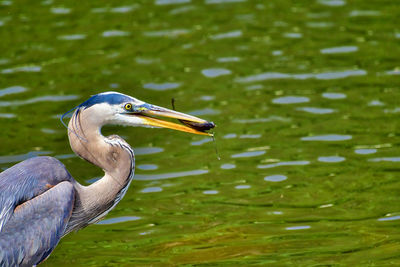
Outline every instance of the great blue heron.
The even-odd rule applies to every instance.
[[[115,92],[108,92],[95,95],[77,107],[68,124],[68,136],[72,150],[80,157],[103,169],[105,173],[103,178],[88,186],[81,185],[71,176],[63,164],[55,158],[49,157],[36,157],[23,161],[0,173],[0,266],[30,266],[35,265],[45,260],[56,246],[61,238],[72,231],[80,229],[101,219],[120,201],[126,192],[134,175],[134,154],[129,144],[116,134],[106,137],[101,134],[101,127],[106,124],[153,127],[163,127],[197,134],[212,135],[204,131],[213,128],[214,124],[196,117],[146,103],[130,96]],[[180,120],[184,125],[170,122],[155,118],[156,115]]]

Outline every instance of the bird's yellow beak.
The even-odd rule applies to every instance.
[[[196,134],[203,135],[213,136],[213,134],[206,131],[211,129],[215,127],[214,123],[186,114],[158,106],[152,105],[146,103],[146,104],[141,105],[134,108],[135,112],[134,115],[140,117],[144,122],[147,125],[155,127],[167,128],[180,131]],[[174,122],[166,121],[153,116],[178,119],[182,124],[172,123]]]

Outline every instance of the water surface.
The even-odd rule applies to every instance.
[[[395,1],[309,0],[305,1],[195,0],[80,1],[40,1],[0,1],[0,172],[29,157],[45,155],[57,157],[80,183],[87,185],[103,176],[102,170],[75,156],[69,146],[65,128],[59,121],[59,117],[94,94],[110,90],[119,91],[156,105],[172,108],[171,99],[175,99],[175,109],[216,122],[214,146],[211,139],[170,130],[108,126],[102,129],[103,135],[119,134],[135,149],[136,162],[135,179],[121,202],[100,222],[63,238],[48,260],[41,266],[172,266],[400,266],[399,218],[400,210],[399,149],[400,91],[398,87],[400,54],[399,4]]]

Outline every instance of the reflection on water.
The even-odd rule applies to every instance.
[[[221,76],[228,75],[232,73],[230,70],[222,68],[211,68],[209,69],[204,69],[201,71],[204,76],[211,78],[213,78]]]
[[[341,93],[330,93],[326,92],[328,93],[324,93],[321,95],[325,98],[332,99],[343,99],[347,97],[345,94]]]
[[[142,34],[146,37],[177,37],[181,35],[185,35],[191,32],[187,29],[168,29],[170,30],[152,31],[145,32]]]
[[[358,47],[356,46],[342,46],[340,47],[334,47],[321,49],[320,52],[323,54],[330,54],[347,53],[354,52],[358,51]]]
[[[78,99],[78,96],[74,95],[63,95],[65,96],[58,95],[60,96],[54,95],[49,95],[47,96],[42,96],[24,100],[4,101],[0,101],[0,107],[17,106],[32,104],[40,102],[54,102],[69,101]]]
[[[202,194],[211,195],[217,194],[220,192],[217,190],[206,190],[202,192],[204,193]]]
[[[242,31],[240,30],[236,30],[234,31],[223,33],[212,35],[211,34],[210,39],[215,40],[230,38],[242,37]]]
[[[238,185],[234,187],[236,188],[234,189],[239,189],[237,190],[244,189],[249,189],[252,187],[249,185]]]
[[[311,163],[308,161],[304,161],[304,160],[302,161],[286,161],[268,164],[263,165],[259,165],[256,167],[260,169],[271,168],[283,166],[292,166],[307,165]]]
[[[341,162],[345,160],[345,158],[344,157],[336,156],[320,156],[322,157],[318,157],[318,161],[323,162],[332,163]]]
[[[54,118],[75,106],[88,96],[102,91],[116,90],[158,105],[168,105],[174,97],[182,111],[216,122],[218,147],[222,160],[216,160],[210,138],[175,132],[168,133],[151,129],[114,127],[105,130],[123,136],[135,151],[136,161],[135,179],[125,197],[100,225],[64,237],[55,251],[43,266],[160,266],[172,264],[182,266],[290,266],[300,262],[305,266],[325,265],[400,266],[398,238],[399,206],[399,137],[400,91],[397,87],[400,70],[398,13],[400,6],[376,1],[319,0],[305,1],[189,0],[158,0],[127,2],[100,1],[85,3],[45,0],[30,4],[0,0],[0,124],[1,171],[26,158],[38,155],[51,155],[61,160],[75,177],[86,185],[99,179],[104,173],[71,153],[64,127]]]
[[[189,3],[192,1],[190,0],[156,0],[155,3],[157,5],[163,5],[180,4]]]
[[[387,221],[400,220],[400,216],[398,215],[394,216],[390,216],[377,219],[379,220],[377,221]]]
[[[254,157],[258,156],[263,155],[267,152],[265,151],[248,151],[250,152],[245,152],[231,155],[231,158],[241,158]]]
[[[343,141],[352,139],[352,137],[353,136],[349,135],[329,134],[327,135],[309,136],[300,138],[303,141]]]
[[[309,113],[318,114],[329,114],[335,112],[335,110],[334,109],[326,108],[309,107],[299,107],[301,108],[296,108],[296,110],[304,111]]]
[[[6,156],[0,156],[0,164],[9,163],[13,163],[25,160],[29,158],[30,158],[43,155],[48,155],[53,153],[50,151],[32,151],[25,154],[14,155]]]
[[[108,218],[100,221],[95,224],[100,225],[105,225],[118,223],[132,221],[140,220],[141,218],[142,217],[132,216],[121,216],[123,217]]]
[[[287,179],[287,176],[283,175],[270,175],[265,177],[264,176],[264,180],[270,182],[279,182],[283,181]]]
[[[164,149],[159,147],[135,147],[134,150],[134,154],[137,155],[146,155],[159,153],[164,151]]]
[[[284,228],[287,230],[300,230],[309,229],[312,227],[307,225],[303,225],[301,226],[294,226]]]
[[[236,168],[236,165],[234,164],[225,163],[227,164],[223,164],[219,167],[222,169],[232,169]]]
[[[381,157],[379,158],[373,158],[368,160],[368,161],[373,162],[400,162],[400,157]]]
[[[193,170],[191,171],[177,172],[158,174],[152,174],[154,175],[146,174],[137,174],[134,176],[134,180],[148,180],[146,181],[155,180],[159,180],[166,179],[183,177],[188,176],[200,175],[205,174],[209,172],[208,170]]]
[[[139,192],[144,193],[150,193],[161,192],[163,189],[160,187],[148,187],[143,189]]]
[[[196,141],[191,142],[190,144],[195,146],[199,146],[206,143],[212,142],[212,138],[206,138]]]
[[[5,89],[0,89],[0,97],[11,94],[21,93],[27,91],[27,88],[20,86],[10,86],[12,87],[3,88]]]
[[[356,149],[355,152],[357,154],[365,155],[368,154],[373,154],[377,152],[377,149],[373,148],[369,149]]]
[[[159,91],[167,90],[172,89],[174,89],[180,87],[181,83],[148,83],[143,85],[143,88]]]
[[[41,66],[29,65],[27,66],[23,66],[11,68],[9,68],[1,70],[1,73],[4,74],[11,74],[21,72],[41,72],[42,68]]]
[[[286,97],[281,97],[273,99],[272,102],[276,104],[291,104],[304,103],[309,102],[309,98],[308,97],[294,96],[284,96]]]
[[[350,70],[336,71],[317,73],[316,74],[312,73],[293,74],[274,72],[269,72],[237,78],[235,81],[239,83],[245,83],[256,82],[275,79],[295,79],[299,80],[314,79],[322,80],[341,79],[354,76],[363,76],[367,74],[366,70]]]
[[[70,35],[62,35],[57,37],[57,39],[62,40],[68,40],[66,41],[75,40],[82,40],[86,38],[86,34],[72,34]]]
[[[126,31],[116,30],[107,30],[109,31],[104,31],[101,35],[104,37],[120,37],[129,36],[130,34],[130,33]]]
[[[158,166],[154,164],[139,164],[141,165],[137,165],[136,168],[142,170],[154,170],[158,169]]]

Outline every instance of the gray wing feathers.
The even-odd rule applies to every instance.
[[[71,176],[61,162],[54,158],[50,157],[36,157],[24,161],[0,173],[0,233],[7,222],[16,206],[37,196],[63,181],[73,181]]]
[[[48,257],[59,241],[63,234],[72,212],[74,202],[75,192],[73,186],[70,182],[66,181],[58,184],[42,194],[31,199],[16,207],[14,211],[0,233],[0,266],[30,266],[38,264]]]

